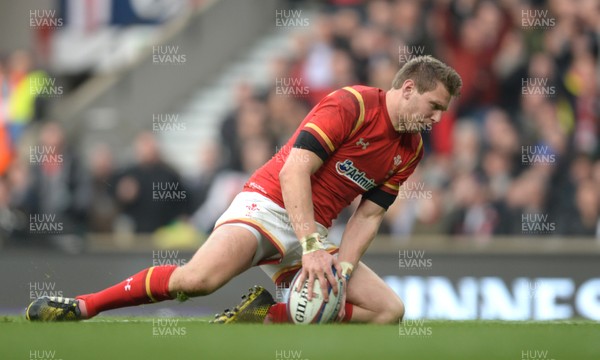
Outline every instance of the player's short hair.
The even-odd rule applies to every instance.
[[[414,80],[417,91],[420,93],[431,91],[435,89],[438,81],[441,82],[452,97],[456,97],[460,95],[460,89],[462,86],[462,81],[459,75],[454,69],[437,59],[431,56],[418,56],[405,63],[395,76],[391,85],[395,89],[401,88],[404,82],[409,79]]]

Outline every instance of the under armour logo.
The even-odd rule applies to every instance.
[[[130,291],[131,289],[131,287],[130,282],[134,279],[131,277],[127,279],[126,278],[127,283],[124,287],[125,292],[126,291]]]
[[[364,149],[365,151],[367,147],[368,147],[370,143],[368,142],[364,142],[364,138],[360,138],[356,143],[357,146],[362,146],[363,151]]]

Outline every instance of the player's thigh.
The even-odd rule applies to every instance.
[[[204,244],[199,248],[190,261],[175,271],[173,275],[173,280],[169,289],[196,293],[200,295],[212,292],[221,287],[231,279],[251,267],[253,258],[258,246],[257,238],[248,230],[239,226],[225,225],[215,229]]]
[[[374,313],[376,315],[388,316],[391,318],[398,317],[402,318],[404,311],[404,304],[400,298],[378,275],[362,262],[359,262],[347,286],[347,302]]]

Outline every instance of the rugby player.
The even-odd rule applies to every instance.
[[[326,295],[327,281],[331,284],[336,295],[338,291],[332,267],[346,279],[338,320],[345,322],[394,323],[403,318],[404,303],[385,282],[360,260],[377,232],[386,210],[394,201],[401,185],[412,173],[423,156],[423,142],[420,132],[438,123],[452,98],[459,95],[462,82],[455,70],[433,57],[421,56],[408,61],[396,74],[388,91],[366,86],[348,86],[329,94],[310,111],[286,145],[269,161],[254,173],[223,215],[218,220],[212,233],[188,263],[182,266],[155,266],[146,269],[105,290],[72,298],[45,297],[34,300],[26,309],[26,319],[52,321],[89,319],[106,310],[173,299],[180,299],[211,294],[239,274],[254,266],[260,266],[278,286],[290,281],[297,271],[302,271],[298,284],[308,281],[309,299],[316,278]],[[215,323],[250,322],[287,322],[286,303],[276,303],[265,288],[254,286],[239,305],[216,316]],[[339,243],[327,238],[327,230],[343,208],[349,205],[360,194],[361,202],[349,220]]]

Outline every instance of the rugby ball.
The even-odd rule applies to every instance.
[[[336,296],[330,284],[328,284],[329,301],[325,303],[319,281],[315,278],[313,290],[313,297],[311,301],[308,300],[308,284],[306,280],[303,285],[300,292],[295,291],[296,286],[301,272],[301,268],[291,282],[287,304],[288,319],[295,324],[321,324],[334,322],[340,309],[341,296]],[[338,294],[342,294],[343,286],[342,279],[336,276],[338,287]],[[336,271],[333,267],[333,274],[336,275]]]

